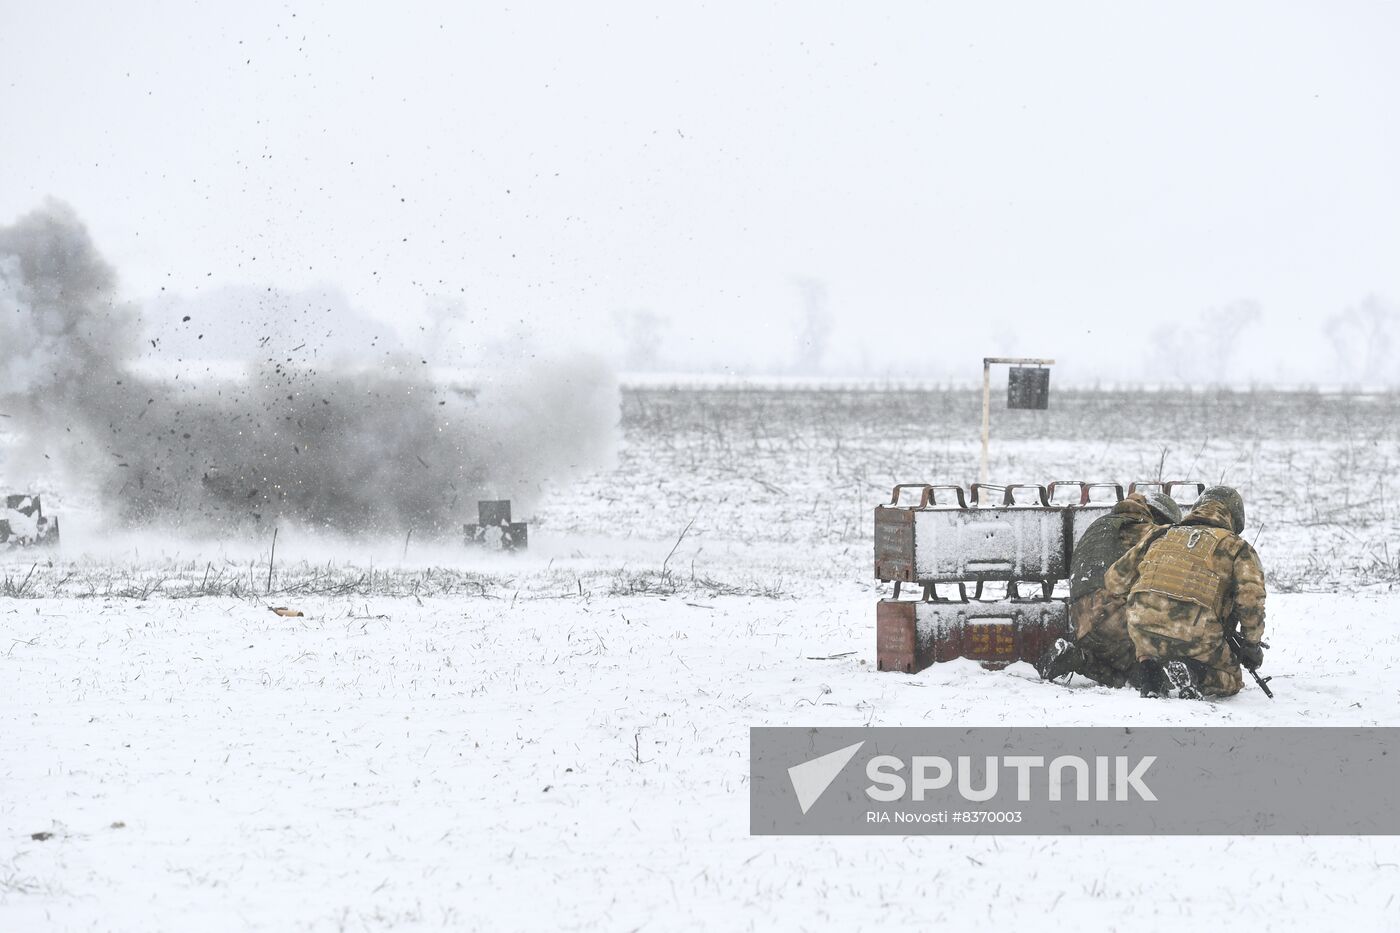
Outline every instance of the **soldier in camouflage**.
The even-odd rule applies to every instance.
[[[1095,520],[1072,549],[1069,617],[1075,634],[1073,640],[1058,639],[1036,665],[1041,677],[1049,681],[1075,672],[1107,687],[1124,687],[1137,656],[1127,630],[1125,598],[1105,593],[1103,586],[1106,571],[1160,526],[1181,520],[1181,510],[1175,501],[1161,492],[1134,493],[1116,504],[1110,513]]]
[[[1265,584],[1261,564],[1253,547],[1240,536],[1245,526],[1244,502],[1237,491],[1219,485],[1206,490],[1180,525],[1156,532],[1115,563],[1105,576],[1105,593],[1127,600],[1126,622],[1137,660],[1129,679],[1142,695],[1198,699],[1204,696],[1231,696],[1242,688],[1241,664],[1254,671],[1263,661]],[[1238,659],[1231,650],[1225,636],[1238,631],[1242,642]]]

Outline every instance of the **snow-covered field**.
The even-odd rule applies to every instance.
[[[1089,928],[1162,929],[1227,922],[1274,929],[1400,929],[1400,843],[1386,837],[986,838],[769,838],[748,836],[748,727],[760,725],[1400,724],[1400,637],[1391,459],[1400,460],[1396,398],[1116,396],[1096,422],[1086,416],[1102,398],[1065,395],[1062,409],[1004,425],[994,470],[1004,479],[1152,478],[1167,446],[1165,473],[1239,482],[1274,586],[1269,612],[1274,702],[1252,688],[1219,704],[1154,701],[1077,683],[1067,689],[1040,683],[1025,664],[992,673],[964,660],[908,677],[874,672],[868,513],[894,480],[966,479],[975,463],[966,392],[940,413],[938,393],[629,393],[619,468],[542,497],[530,556],[487,560],[446,548],[355,548],[282,536],[271,594],[266,594],[266,543],[104,538],[79,514],[52,566],[9,557],[0,571],[0,758],[0,929],[871,929],[1066,924]],[[305,617],[281,618],[268,605],[294,605]]]

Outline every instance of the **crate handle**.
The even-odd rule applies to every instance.
[[[1195,497],[1199,498],[1206,488],[1204,483],[1199,481],[1181,481],[1170,481],[1165,484],[1165,491],[1168,496],[1174,498],[1173,494],[1173,490],[1178,487],[1195,487]]]
[[[975,508],[980,505],[982,501],[982,490],[1001,490],[1004,503],[1005,486],[979,483],[973,483],[971,486],[971,503]]]
[[[958,507],[963,508],[967,508],[964,492],[961,486],[952,484],[935,484],[930,487],[930,500],[932,504],[937,505],[936,491],[941,490],[951,490],[955,495]]]
[[[890,505],[894,507],[899,505],[901,496],[901,491],[905,489],[918,489],[922,490],[917,508],[925,508],[930,498],[931,491],[933,487],[928,484],[896,484],[893,489]]]
[[[1053,503],[1057,489],[1063,488],[1078,487],[1079,495],[1078,506],[1087,505],[1089,501],[1089,484],[1081,481],[1052,481],[1047,487],[1047,499]]]
[[[1049,507],[1049,501],[1046,487],[1038,484],[1010,484],[1004,487],[1003,505],[1010,507],[1016,506],[1015,491],[1019,489],[1031,489],[1036,490],[1039,505],[1043,507]]]

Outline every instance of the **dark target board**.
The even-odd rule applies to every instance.
[[[1013,409],[1047,410],[1048,406],[1049,378],[1050,370],[1046,367],[1032,367],[1014,366],[1009,369],[1008,384],[1007,407]]]

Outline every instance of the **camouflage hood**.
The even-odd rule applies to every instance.
[[[1147,505],[1144,497],[1139,493],[1134,493],[1116,503],[1111,511],[1113,515],[1121,516],[1128,520],[1154,523],[1158,521]]]
[[[1182,524],[1191,525],[1208,525],[1225,530],[1233,534],[1235,533],[1232,516],[1226,505],[1218,501],[1211,500],[1202,503],[1192,509],[1183,520]]]

